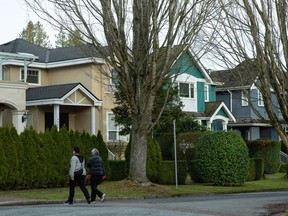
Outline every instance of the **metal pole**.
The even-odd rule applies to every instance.
[[[175,166],[175,179],[176,189],[178,189],[178,181],[177,166],[177,159],[176,144],[176,120],[173,120],[173,124],[174,140],[174,150]]]

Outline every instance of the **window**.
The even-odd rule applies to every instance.
[[[116,85],[118,84],[119,80],[118,75],[118,71],[117,71],[114,69],[112,69],[110,73],[111,73],[109,86],[108,87],[108,92],[115,92],[116,90]]]
[[[29,69],[27,71],[27,82],[30,83],[36,84],[40,84],[39,79],[39,70],[35,70]],[[24,81],[24,69],[21,69],[21,80]]]
[[[192,83],[179,83],[178,82],[179,92],[180,97],[190,98],[194,98],[194,84]]]
[[[114,114],[112,113],[108,113],[107,120],[107,125],[108,131],[107,129],[108,137],[108,141],[115,140],[117,140],[118,131],[118,127],[116,126],[114,118]]]
[[[258,90],[258,106],[264,106],[263,97],[262,93]]]
[[[242,90],[241,95],[242,102],[242,106],[248,106],[248,94],[247,90]]]
[[[204,93],[205,101],[209,101],[209,90],[208,85],[204,85]]]

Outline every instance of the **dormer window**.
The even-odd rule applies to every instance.
[[[40,74],[39,70],[32,69],[28,69],[27,72],[27,78],[26,82],[27,82],[31,84],[40,84],[39,74]],[[22,67],[21,72],[21,80],[24,81],[25,81],[24,74],[24,70]]]
[[[179,96],[185,98],[194,98],[194,83],[178,83],[178,86]]]

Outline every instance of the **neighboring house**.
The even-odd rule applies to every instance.
[[[14,125],[20,133],[24,128],[31,126],[38,132],[43,131],[55,124],[59,129],[65,124],[67,128],[80,131],[84,130],[91,134],[95,134],[100,130],[105,141],[123,140],[127,141],[126,137],[119,136],[119,129],[115,124],[111,110],[114,106],[113,85],[113,80],[108,77],[103,75],[105,71],[109,76],[112,70],[95,50],[89,45],[67,47],[63,48],[49,49],[32,44],[22,39],[17,39],[1,45],[0,46],[0,125]]]
[[[178,74],[175,79],[175,83],[178,87],[179,93],[180,98],[184,105],[183,111],[188,114],[195,116],[199,123],[206,126],[212,130],[227,130],[227,126],[229,122],[235,122],[235,119],[233,115],[227,107],[224,102],[220,101],[216,101],[216,85],[210,77],[200,62],[201,61],[196,60],[194,56],[191,51],[187,49],[187,50],[180,54],[176,59],[172,69],[173,74]]]
[[[19,133],[26,127],[32,126],[37,132],[44,131],[54,125],[60,128],[64,125],[70,130],[86,131],[91,134],[96,134],[98,130],[101,131],[105,142],[128,141],[128,137],[119,135],[120,128],[115,124],[111,110],[115,106],[114,99],[115,80],[113,79],[115,70],[111,68],[91,45],[87,45],[50,49],[38,46],[21,39],[17,39],[1,45],[0,46],[0,125],[14,125]],[[179,73],[175,81],[179,89],[179,94],[184,106],[183,111],[196,117],[200,123],[213,130],[217,129],[226,130],[229,122],[234,122],[235,118],[223,102],[216,101],[216,86],[202,65],[196,60],[188,49],[180,55],[174,58],[173,71]],[[110,75],[105,77],[104,73]]]
[[[218,101],[223,101],[233,114],[236,118],[236,122],[229,123],[228,128],[239,131],[244,139],[249,140],[254,140],[260,138],[268,138],[274,140],[279,140],[278,134],[276,131],[269,123],[268,117],[266,112],[262,98],[262,94],[255,85],[255,82],[257,82],[257,74],[253,72],[253,65],[247,62],[243,62],[237,66],[233,69],[229,70],[214,71],[210,73],[212,79],[219,84],[216,88],[216,97]],[[265,119],[262,119],[257,116],[248,102],[249,97],[253,106]],[[275,104],[277,103],[275,98]],[[276,108],[274,112],[277,112]]]

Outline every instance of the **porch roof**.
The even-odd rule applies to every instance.
[[[26,92],[26,105],[29,106],[36,105],[59,104],[63,104],[67,103],[67,98],[70,102],[69,101],[69,105],[83,105],[83,103],[81,104],[81,103],[84,99],[84,97],[88,99],[94,103],[91,103],[95,106],[101,106],[102,102],[101,100],[100,100],[86,88],[80,83],[68,83],[66,84],[51,85],[47,86],[35,87],[29,88]],[[72,101],[69,97],[70,96],[77,91],[79,91],[85,96],[82,96],[81,101],[80,100],[76,101]]]

